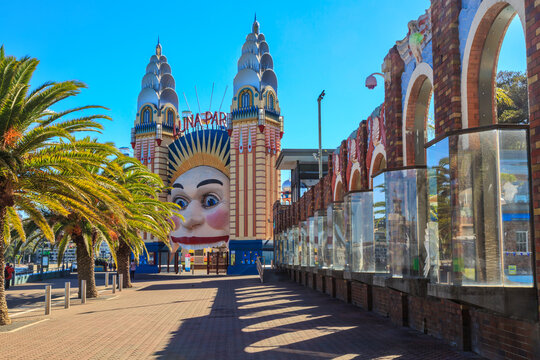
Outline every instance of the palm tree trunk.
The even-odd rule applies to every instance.
[[[119,247],[117,251],[117,255],[118,273],[123,275],[123,288],[131,288],[132,284],[130,278],[130,261],[131,249],[123,239],[120,239],[119,243]]]
[[[8,313],[8,309],[6,300],[5,287],[5,279],[4,274],[5,264],[5,260],[4,256],[6,248],[5,246],[4,239],[3,231],[0,231],[0,325],[7,325],[11,324],[11,320]],[[0,209],[0,229],[3,229],[6,213],[6,207],[2,206]]]
[[[81,281],[86,279],[86,294],[87,298],[93,298],[98,297],[98,294],[95,281],[94,268],[94,263],[93,248],[91,245],[90,248],[91,254],[88,253],[85,242],[84,236],[75,234],[71,236],[73,241],[76,245],[77,267],[79,287],[79,299],[81,296]]]

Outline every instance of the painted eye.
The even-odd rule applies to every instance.
[[[179,205],[182,210],[186,208],[188,206],[189,202],[188,200],[182,197],[178,197],[173,201],[178,205]]]
[[[219,204],[220,200],[216,195],[210,194],[208,194],[203,197],[203,201],[202,204],[204,208],[211,208]]]

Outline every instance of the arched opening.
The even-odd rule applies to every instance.
[[[143,110],[143,114],[142,121],[143,124],[146,124],[151,122],[151,110],[149,107],[145,107]]]
[[[361,174],[359,169],[354,169],[354,168],[351,170],[352,174],[349,180],[349,191],[357,191],[361,189]]]
[[[526,75],[525,71],[526,57],[524,33],[518,12],[509,2],[486,1],[480,8],[471,28],[464,59],[466,67],[462,81],[466,87],[466,114],[464,114],[464,127],[472,127],[485,126],[500,123],[511,123],[524,124],[528,123],[528,108]]]
[[[239,108],[243,109],[248,108],[252,106],[251,94],[249,90],[247,89],[245,89],[241,92],[240,97],[240,101]]]
[[[269,97],[268,103],[268,107],[270,110],[274,110],[274,100],[275,102],[273,94],[270,94]]]
[[[173,110],[169,109],[168,108],[167,115],[167,123],[169,126],[173,126],[174,122],[174,115],[175,115]]]
[[[433,81],[433,70],[428,64],[422,63],[416,68],[411,77],[405,101],[405,112],[406,118],[404,122],[404,129],[405,139],[404,150],[407,166],[422,165],[426,165],[425,144],[435,138],[434,104]]]

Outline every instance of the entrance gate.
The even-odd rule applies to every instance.
[[[217,252],[207,253],[208,258],[207,263],[207,274],[215,273],[216,274],[222,273],[226,273],[228,268],[229,262],[228,252],[224,251]]]

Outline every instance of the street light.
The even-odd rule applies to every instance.
[[[375,77],[375,75],[378,75],[384,78],[384,74],[380,73],[373,73],[366,78],[365,85],[368,89],[372,90],[373,89],[377,86],[377,81]],[[383,82],[384,84],[384,79]]]
[[[319,175],[319,179],[322,179],[323,174],[322,165],[322,154],[321,133],[321,102],[323,99],[325,95],[325,91],[323,90],[319,96],[317,100],[318,104],[318,119],[319,139],[319,150],[318,155]]]

